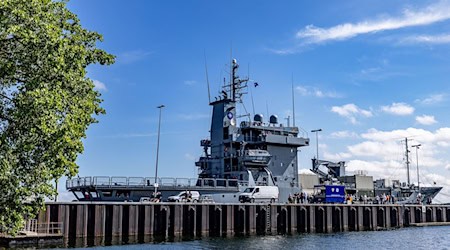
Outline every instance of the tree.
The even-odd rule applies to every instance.
[[[54,196],[56,192],[52,182],[63,176],[73,177],[79,170],[75,160],[83,150],[82,138],[86,137],[86,131],[89,125],[96,122],[95,116],[105,112],[101,107],[100,93],[96,91],[92,80],[88,78],[86,69],[89,65],[97,63],[107,65],[114,63],[114,56],[96,47],[96,42],[103,40],[101,34],[83,29],[77,16],[69,11],[66,6],[67,1],[35,0],[1,0],[0,5],[0,233],[15,234],[23,226],[25,218],[32,218],[44,205],[45,198]]]

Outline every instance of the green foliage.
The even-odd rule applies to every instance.
[[[66,8],[66,1],[36,0],[0,0],[0,232],[14,234],[23,225],[24,219],[33,217],[43,205],[45,198],[55,196],[55,191],[52,182],[62,176],[74,176],[79,170],[75,162],[77,157],[83,150],[82,138],[86,136],[85,132],[90,124],[96,122],[94,116],[105,112],[100,106],[100,94],[94,90],[93,81],[86,76],[86,67],[91,64],[99,63],[108,65],[114,62],[115,57],[96,47],[96,42],[102,40],[101,34],[83,29],[77,17]]]

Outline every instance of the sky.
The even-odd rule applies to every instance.
[[[136,1],[97,0],[93,1],[69,1],[68,8],[77,15],[84,27],[102,34],[105,39],[97,46],[117,56],[114,66],[93,65],[88,67],[88,75],[101,93],[106,114],[98,117],[99,123],[91,125],[84,140],[85,151],[77,160],[80,176],[154,176],[159,116],[158,106],[162,104],[158,177],[195,177],[198,173],[194,163],[202,153],[199,140],[209,137],[211,108],[208,99],[207,79],[209,80],[211,97],[217,96],[225,78],[229,75],[230,58],[236,58],[240,66],[239,75],[258,82],[258,87],[250,86],[244,100],[244,106],[238,106],[239,113],[261,113],[266,117],[275,113],[286,126],[288,116],[303,131],[302,135],[311,138],[311,146],[300,149],[299,156],[300,171],[306,174],[316,153],[316,137],[310,130],[323,129],[318,135],[319,158],[333,161],[346,161],[348,174],[361,169],[376,178],[399,179],[406,182],[405,155],[405,137],[410,145],[421,144],[420,149],[410,148],[411,182],[417,183],[417,161],[419,166],[421,185],[439,185],[445,187],[435,201],[450,202],[450,93],[450,1],[305,1]],[[63,182],[60,189],[62,199],[73,199],[67,196]],[[295,109],[292,104],[292,85],[294,90]],[[254,109],[249,95],[253,95]]]

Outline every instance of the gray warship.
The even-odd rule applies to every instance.
[[[399,180],[394,180],[380,179],[373,181],[372,177],[368,176],[373,183],[373,188],[367,190],[367,180],[365,184],[366,189],[364,190],[358,189],[358,185],[356,179],[358,179],[357,175],[366,177],[362,171],[356,171],[360,173],[353,176],[346,175],[346,166],[344,161],[334,162],[323,160],[312,159],[312,167],[310,170],[318,176],[320,184],[338,184],[346,186],[346,194],[358,196],[366,194],[370,199],[375,200],[376,196],[381,197],[384,195],[395,197],[396,203],[407,204],[431,204],[433,200],[443,187],[439,186],[420,186],[419,177],[419,170],[417,165],[417,170],[418,186],[410,182],[410,166],[409,155],[410,151],[408,147],[408,138],[405,138],[405,163],[407,176],[407,182],[402,182]]]
[[[77,200],[84,201],[140,201],[144,197],[152,197],[156,187],[161,194],[163,202],[169,196],[182,191],[197,191],[202,195],[216,195],[215,201],[226,202],[238,202],[239,193],[248,187],[257,186],[277,186],[279,190],[278,202],[286,202],[290,194],[300,192],[298,176],[298,148],[310,145],[305,131],[295,126],[295,118],[292,126],[280,124],[276,115],[271,115],[266,122],[262,114],[255,114],[252,120],[250,114],[239,115],[237,108],[238,104],[243,104],[243,97],[247,94],[249,79],[238,77],[238,63],[234,58],[231,62],[229,83],[224,85],[220,94],[215,100],[209,103],[212,108],[210,138],[201,140],[200,145],[203,149],[203,154],[195,164],[199,170],[198,178],[144,177],[123,177],[93,176],[72,178],[66,181],[66,189],[74,194]]]

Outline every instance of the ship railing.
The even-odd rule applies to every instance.
[[[100,187],[106,188],[119,187],[133,187],[131,188],[154,186],[155,181],[155,177],[129,177],[117,176],[113,177],[103,176],[94,176],[92,177],[79,177],[66,180],[66,188],[70,189],[73,188]],[[229,187],[248,186],[248,182],[235,179],[207,178],[177,178],[161,177],[156,179],[159,186],[182,187]]]
[[[200,178],[202,179],[197,179],[197,181],[196,186],[203,187],[235,187],[239,186],[241,181],[240,181],[236,179],[229,179],[211,178]]]
[[[93,177],[93,185],[98,186],[110,186],[112,182],[111,178],[109,177],[103,176],[99,176],[97,177]]]
[[[129,186],[128,183],[128,178],[126,177],[111,177],[111,181],[112,185],[117,186]]]
[[[192,178],[177,178],[163,177],[158,179],[158,184],[162,186],[168,186],[185,187],[189,187],[194,185],[196,179]]]
[[[80,177],[76,178],[68,179],[66,182],[66,187],[74,187],[87,186],[91,185],[92,181],[91,177]]]

